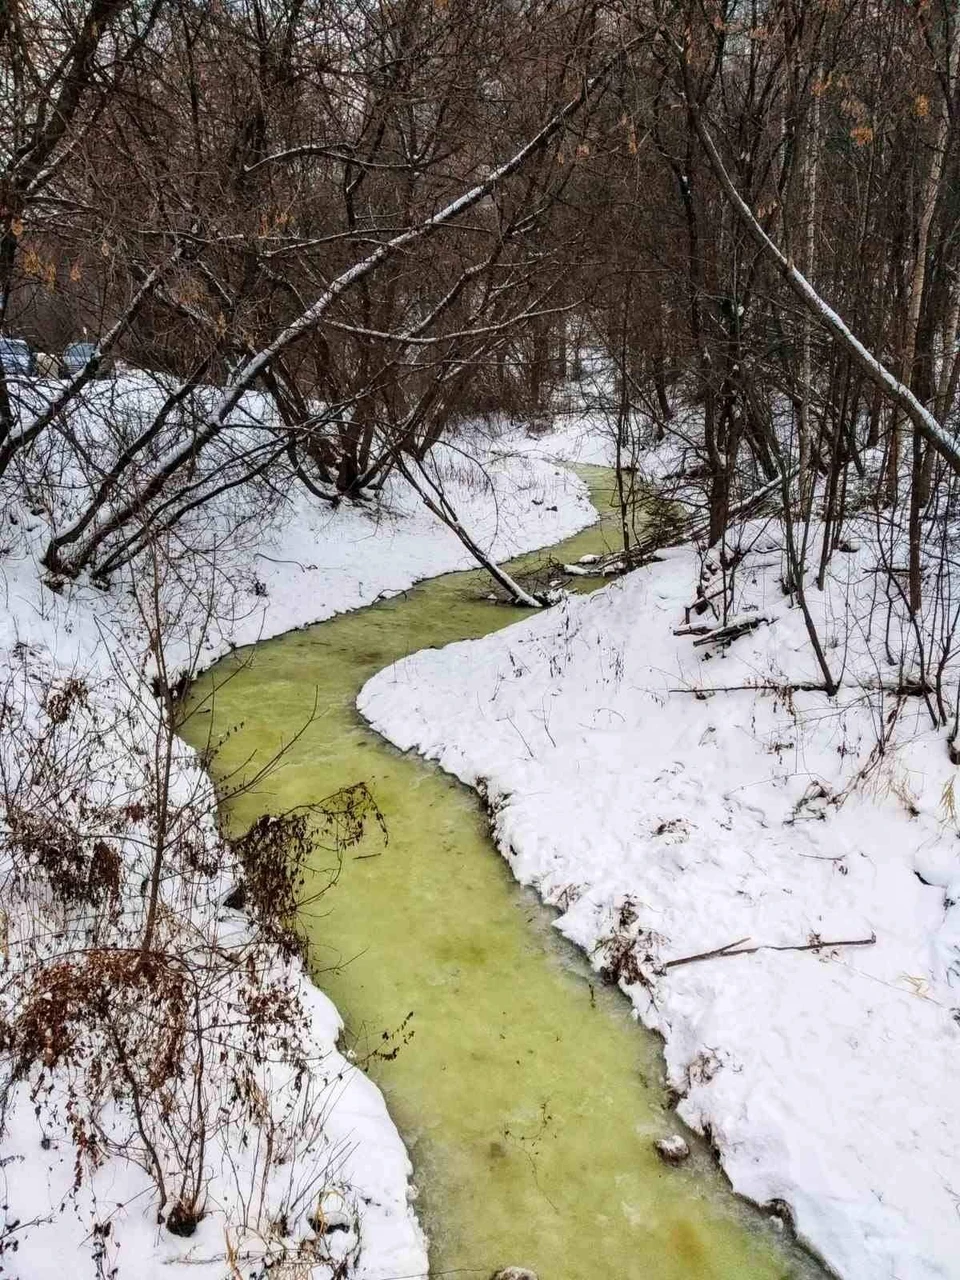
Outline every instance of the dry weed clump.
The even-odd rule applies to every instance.
[[[20,1007],[6,1029],[6,1042],[15,1055],[17,1075],[24,1076],[36,1064],[50,1071],[62,1064],[72,1066],[89,1060],[93,1072],[102,1071],[104,1042],[111,1043],[122,1068],[132,1049],[144,1062],[146,1088],[157,1088],[175,1074],[182,1062],[187,1026],[188,1000],[182,967],[166,956],[134,950],[90,949],[75,958],[59,959],[43,967],[28,984]],[[137,1036],[137,1046],[130,1045],[131,1033]]]
[[[652,931],[638,928],[639,916],[635,900],[628,895],[621,901],[612,929],[598,941],[592,954],[600,959],[599,971],[604,982],[612,985],[623,984],[632,985],[637,983],[649,986],[650,980],[643,966],[657,964],[656,947],[661,939]]]
[[[338,876],[343,852],[360,842],[369,821],[376,823],[386,840],[386,822],[366,784],[361,783],[346,787],[315,805],[282,814],[264,814],[241,836],[232,846],[243,873],[243,888],[239,898],[249,910],[266,936],[287,955],[302,955],[305,942],[299,923],[303,907],[327,890]],[[334,862],[316,889],[306,896],[308,858],[318,846],[333,852]]]

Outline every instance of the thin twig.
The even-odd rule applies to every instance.
[[[697,686],[669,687],[666,692],[704,697],[719,693],[754,692],[781,694],[800,692],[821,692],[825,689],[822,681],[799,681],[782,683],[768,682],[755,682],[723,686]],[[920,697],[933,691],[932,687],[923,682],[885,683],[875,683],[863,684],[852,681],[838,683],[838,689],[851,690],[863,693],[884,692],[903,697]]]
[[[667,969],[690,963],[729,956],[752,954],[762,950],[787,951],[817,951],[829,948],[873,945],[876,941],[876,936],[873,932],[869,938],[825,941],[819,940],[802,944],[781,945],[775,944],[761,944],[751,947],[742,947],[742,943],[748,941],[748,938],[742,938],[719,948],[667,961],[663,964],[663,968]]]

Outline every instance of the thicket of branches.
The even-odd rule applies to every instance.
[[[909,605],[920,608],[923,519],[960,463],[950,441],[957,387],[956,89],[957,19],[947,1],[646,0],[640,5],[433,0],[332,5],[311,0],[249,0],[234,6],[191,0],[63,0],[51,6],[21,0],[5,8],[0,31],[0,88],[9,132],[0,161],[0,320],[6,330],[52,348],[84,329],[100,343],[91,364],[40,402],[0,379],[0,478],[23,477],[53,431],[67,471],[84,473],[84,498],[55,511],[46,562],[55,573],[109,572],[136,552],[144,522],[170,529],[218,490],[277,469],[294,473],[321,501],[365,494],[400,460],[418,461],[455,422],[482,409],[534,414],[549,405],[550,386],[577,368],[582,346],[604,352],[623,411],[640,408],[659,431],[680,392],[703,408],[696,446],[705,472],[711,541],[720,538],[736,488],[787,474],[802,508],[817,493],[835,542],[843,523],[851,469],[863,478],[869,449],[884,451],[878,497],[904,509],[909,531]],[[114,356],[176,378],[125,424],[108,412],[109,440],[84,441],[75,420],[98,364]],[[261,395],[246,431],[237,426],[249,391]],[[794,415],[786,439],[772,421],[778,402]]]

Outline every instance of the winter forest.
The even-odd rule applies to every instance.
[[[960,9],[945,0],[0,0],[0,1277],[24,1280],[365,1280],[960,1280],[960,45]]]

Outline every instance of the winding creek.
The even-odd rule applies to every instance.
[[[196,747],[219,743],[211,769],[218,782],[254,770],[302,727],[316,701],[316,715],[271,776],[224,805],[224,822],[233,833],[244,830],[259,814],[314,802],[353,782],[366,781],[387,821],[388,843],[374,830],[346,854],[337,883],[309,909],[308,926],[314,975],[346,1020],[348,1042],[381,1088],[410,1153],[420,1194],[416,1208],[430,1239],[431,1274],[485,1278],[509,1263],[533,1268],[542,1280],[757,1280],[824,1275],[768,1218],[733,1196],[702,1142],[682,1168],[666,1168],[653,1153],[652,1140],[681,1128],[664,1095],[659,1041],[637,1025],[626,998],[600,984],[585,959],[550,927],[554,914],[518,885],[492,843],[478,797],[418,757],[400,754],[364,725],[353,705],[362,684],[382,667],[418,649],[483,635],[516,621],[520,614],[487,602],[488,579],[466,571],[432,579],[400,596],[230,655],[196,682],[182,732]],[[601,549],[615,536],[612,518],[548,550],[512,563],[513,572],[528,570],[547,554],[564,561]],[[609,472],[583,468],[597,507],[610,511]],[[317,850],[317,875],[328,872],[332,855]]]

